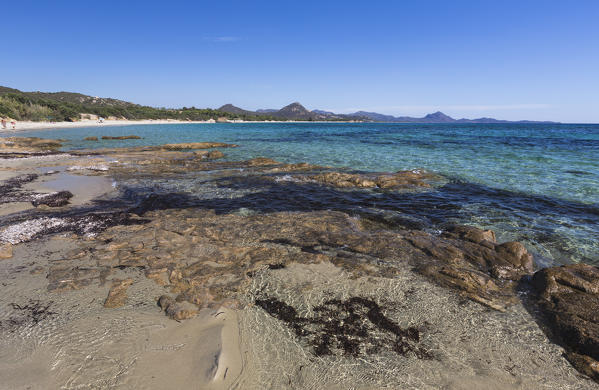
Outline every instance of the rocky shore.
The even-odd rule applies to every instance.
[[[238,146],[214,142],[60,152],[60,140],[14,138],[0,140],[3,164],[0,175],[0,281],[7,292],[0,299],[0,329],[5,353],[0,354],[0,376],[13,378],[12,388],[103,388],[160,388],[169,383],[185,387],[200,383],[204,388],[545,388],[588,389],[599,387],[599,268],[584,264],[538,269],[530,252],[519,242],[497,242],[494,231],[451,223],[429,223],[398,211],[393,197],[431,191],[447,183],[445,178],[424,170],[373,173],[334,169],[302,163],[286,164],[265,158],[242,161],[223,161],[223,149]],[[76,185],[78,180],[92,180],[97,189],[91,195]],[[34,368],[38,371],[29,380],[14,375]],[[160,353],[151,348],[161,342]]]

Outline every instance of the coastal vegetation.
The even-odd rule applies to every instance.
[[[206,108],[185,107],[177,109],[165,108],[158,108],[140,105],[115,99],[99,98],[76,93],[64,92],[49,93],[39,92],[23,92],[13,88],[0,87],[0,117],[7,117],[22,121],[75,121],[86,115],[94,115],[100,117],[136,120],[143,119],[168,119],[196,121],[223,118],[230,120],[238,119],[252,121],[276,120],[273,116],[265,114],[243,113],[232,113]]]

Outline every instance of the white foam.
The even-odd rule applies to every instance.
[[[67,171],[85,170],[98,171],[108,171],[108,166],[104,165],[98,165],[82,166],[77,165],[67,168]]]

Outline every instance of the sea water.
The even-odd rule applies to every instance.
[[[240,144],[239,148],[224,150],[227,160],[241,160],[261,156],[284,162],[305,162],[360,171],[390,172],[416,168],[425,169],[445,176],[449,182],[433,191],[401,195],[388,193],[383,201],[387,210],[391,209],[441,225],[445,222],[462,223],[496,230],[499,240],[520,240],[535,254],[537,262],[542,266],[575,262],[599,263],[599,125],[569,124],[443,124],[317,123],[300,123],[173,124],[93,127],[23,132],[18,135],[68,139],[63,149],[71,149],[153,145],[168,143],[214,141]],[[101,135],[118,136],[131,134],[141,136],[142,140],[106,141],[83,141],[84,137]]]

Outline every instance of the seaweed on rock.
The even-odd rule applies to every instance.
[[[41,205],[45,205],[51,207],[60,207],[69,203],[69,199],[73,197],[72,193],[68,191],[62,191],[50,193],[38,193],[31,191],[22,189],[23,185],[33,182],[39,178],[39,174],[25,174],[10,178],[0,183],[0,204],[15,202],[30,202],[33,206],[37,207]]]

